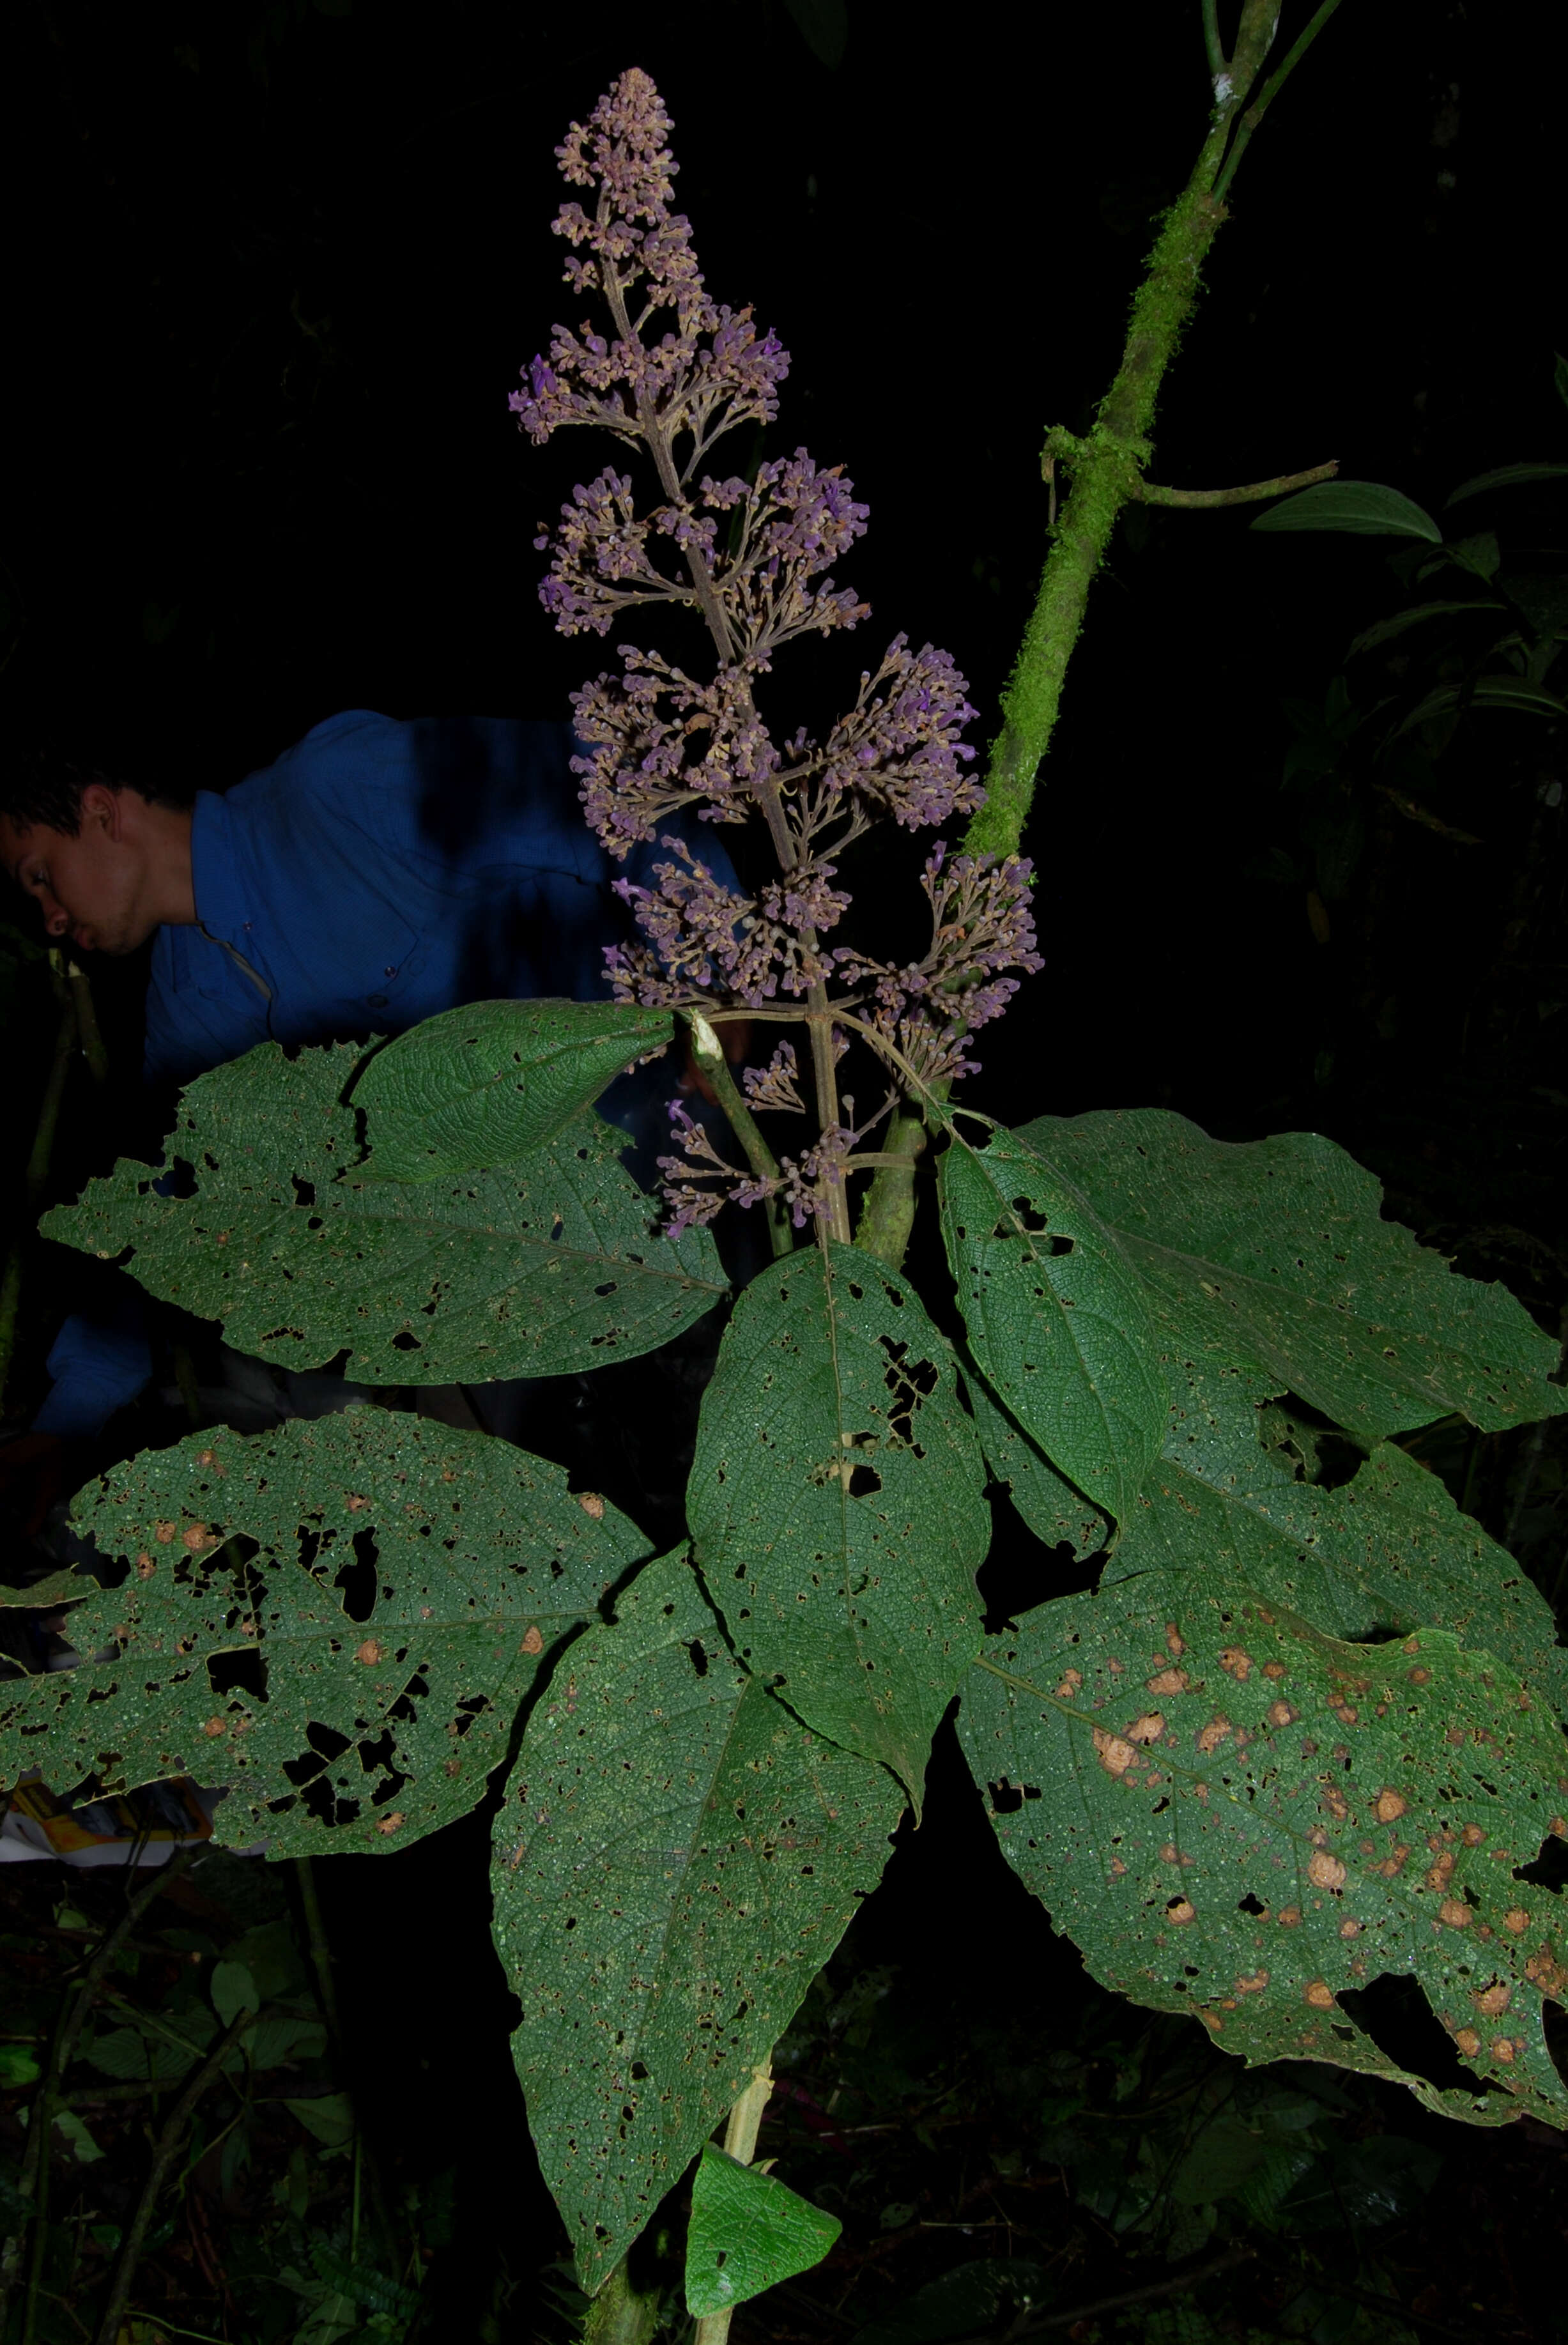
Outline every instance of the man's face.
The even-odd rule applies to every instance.
[[[121,955],[136,950],[158,923],[143,911],[144,857],[125,835],[117,793],[95,783],[83,790],[81,827],[75,838],[39,824],[23,828],[0,816],[0,862],[39,906],[46,932],[55,940],[71,940],[78,949]]]

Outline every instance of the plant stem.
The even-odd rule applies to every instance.
[[[66,962],[66,972],[71,999],[75,1007],[81,1048],[94,1081],[100,1084],[107,1081],[109,1063],[97,1020],[87,973],[72,959]]]
[[[927,1144],[924,1121],[916,1109],[905,1108],[897,1114],[886,1137],[885,1154],[900,1161],[879,1168],[862,1199],[854,1243],[896,1271],[901,1267],[915,1218],[915,1167]]]
[[[117,2263],[107,2310],[100,2324],[96,2345],[116,2345],[143,2244],[158,2201],[188,2123],[202,2095],[220,2069],[228,2055],[252,2023],[255,2014],[243,2010],[238,2013],[203,2063],[196,2069],[174,2106],[159,2136],[146,2182]]]
[[[1339,5],[1339,0],[1324,0],[1253,104],[1242,117],[1235,141],[1213,189],[1217,198],[1223,200],[1247,147],[1270,103]]]
[[[779,1180],[780,1168],[733,1078],[718,1034],[699,1010],[688,1014],[693,1053],[697,1067],[711,1085],[719,1105],[759,1180]],[[765,1200],[764,1206],[773,1254],[777,1259],[793,1251],[793,1239],[781,1199],[775,1195]]]
[[[755,2071],[750,2083],[733,2106],[726,2127],[723,2148],[744,2166],[752,2164],[762,2115],[772,2089],[771,2054],[768,2055]],[[727,2307],[721,2311],[700,2318],[696,2324],[694,2345],[727,2345],[733,2308]]]
[[[1231,84],[1217,99],[1210,127],[1186,187],[1166,217],[1134,303],[1119,369],[1085,442],[1053,433],[1046,441],[1046,460],[1071,459],[1073,485],[1062,506],[1017,663],[1003,697],[1003,726],[993,746],[986,780],[988,801],[972,818],[963,841],[967,852],[1003,855],[1019,849],[1038,773],[1056,721],[1066,669],[1083,624],[1089,592],[1123,506],[1145,493],[1141,478],[1161,383],[1196,301],[1204,261],[1227,213],[1222,198],[1244,144],[1278,88],[1338,3],[1326,0],[1243,121],[1241,135],[1227,160],[1232,125],[1246,101],[1274,36],[1277,0],[1245,0],[1234,56],[1221,62],[1217,10],[1205,0],[1204,27],[1211,74]],[[1160,492],[1150,502],[1188,502],[1179,492]]]
[[[1176,490],[1140,480],[1137,491],[1138,501],[1147,504],[1190,509],[1212,509],[1256,502],[1301,490],[1336,477],[1339,468],[1338,460],[1330,460],[1313,468],[1264,482],[1220,491]]]

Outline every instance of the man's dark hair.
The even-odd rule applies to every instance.
[[[0,760],[0,815],[20,830],[38,825],[74,838],[81,826],[81,799],[84,789],[96,782],[117,792],[128,787],[153,803],[171,805],[182,803],[178,794],[116,759],[113,765],[80,749],[67,750],[53,741],[36,739],[8,746]]]

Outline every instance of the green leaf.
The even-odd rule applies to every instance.
[[[1334,1488],[1319,1486],[1316,1436],[1274,1404],[1268,1380],[1181,1337],[1179,1324],[1166,1323],[1162,1345],[1175,1398],[1169,1438],[1105,1573],[1109,1580],[1186,1572],[1239,1586],[1304,1616],[1330,1636],[1359,1642],[1431,1625],[1492,1651],[1521,1677],[1531,1677],[1568,1713],[1568,1656],[1556,1646],[1553,1612],[1521,1566],[1456,1507],[1441,1482],[1393,1444],[1379,1444],[1349,1479]]]
[[[959,1405],[952,1357],[911,1284],[865,1252],[837,1244],[803,1249],[756,1276],[738,1299],[704,1400],[687,1502],[696,1558],[741,1660],[776,1688],[806,1722],[844,1747],[892,1767],[918,1806],[931,1736],[979,1643],[979,1603],[972,1578],[985,1554],[990,1528],[973,1428]]]
[[[1066,1168],[1054,1158],[1044,1123],[1023,1134],[998,1132],[983,1152],[955,1139],[939,1163],[939,1197],[944,1239],[972,1351],[985,1378],[1039,1449],[1095,1503],[1123,1522],[1162,1438],[1168,1396],[1150,1360],[1152,1329],[1147,1304],[1133,1270]]]
[[[846,50],[849,36],[848,0],[785,0],[786,8],[814,56],[830,70],[839,67]]]
[[[100,2160],[106,2154],[94,2138],[83,2119],[75,2112],[68,2110],[56,2110],[52,2117],[52,2125],[70,2146],[77,2162],[86,2164]]]
[[[1568,359],[1557,352],[1554,356],[1553,384],[1560,398],[1568,405]]]
[[[1513,677],[1482,676],[1461,685],[1446,685],[1429,694],[1403,718],[1393,737],[1397,738],[1426,722],[1449,714],[1466,712],[1473,707],[1494,707],[1558,719],[1568,715],[1568,703]]]
[[[458,1008],[424,1021],[373,1054],[353,1087],[352,1104],[366,1114],[370,1159],[359,1177],[414,1183],[509,1165],[552,1139],[634,1061],[670,1041],[672,1017],[610,1003],[545,1000],[488,1001]]]
[[[647,1548],[636,1528],[592,1492],[573,1496],[560,1469],[500,1441],[365,1406],[247,1438],[221,1430],[130,1461],[77,1500],[72,1520],[127,1576],[119,1588],[95,1592],[71,1619],[84,1654],[118,1644],[119,1656],[0,1687],[0,1781],[38,1765],[62,1795],[91,1774],[109,1792],[181,1773],[229,1789],[215,1817],[214,1838],[232,1847],[265,1842],[273,1856],[335,1847],[375,1851],[400,1846],[473,1807],[506,1750],[514,1715],[543,1661]]]
[[[41,2073],[40,2063],[28,2045],[17,2043],[0,2044],[0,2090],[12,2091],[36,2081]]]
[[[255,2015],[260,2010],[260,1998],[255,1980],[244,1963],[226,1959],[215,1964],[209,1987],[219,2024],[227,2028],[242,2010]]]
[[[1431,1628],[1376,1646],[1335,1641],[1230,1581],[1150,1571],[1135,1583],[1042,1605],[983,1658],[965,1693],[959,1731],[1006,1855],[1103,1983],[1154,2008],[1200,2015],[1221,2046],[1250,2061],[1308,2057],[1403,2080],[1431,2106],[1478,2122],[1502,2122],[1523,2106],[1557,2126],[1568,2125],[1568,2098],[1543,2035],[1542,1999],[1568,1985],[1555,1893],[1525,1877],[1552,1831],[1568,1832],[1568,1759],[1553,1712],[1496,1658]],[[1473,2090],[1437,2088],[1382,2053],[1355,2016],[1354,1994],[1384,1974],[1415,1976],[1477,2082]]]
[[[1309,487],[1269,507],[1249,524],[1256,532],[1330,531],[1338,533],[1416,538],[1441,544],[1443,534],[1438,523],[1422,509],[1397,490],[1380,484],[1338,479]]]
[[[1038,1121],[1019,1135],[1051,1159],[1088,1200],[1163,1311],[1178,1313],[1183,1334],[1231,1362],[1250,1362],[1268,1373],[1276,1391],[1291,1392],[1369,1442],[1456,1411],[1486,1431],[1562,1412],[1568,1394],[1545,1380],[1556,1370],[1557,1348],[1503,1287],[1454,1274],[1443,1258],[1380,1214],[1381,1185],[1325,1137],[1301,1132],[1238,1144],[1214,1141],[1180,1115],[1143,1109]]]
[[[677,1556],[649,1566],[618,1600],[616,1622],[584,1635],[530,1718],[494,1832],[494,1939],[524,2012],[513,2047],[543,2170],[566,2222],[584,2288],[596,2290],[769,2053],[884,1864],[903,1798],[890,1775],[812,1735],[734,1660],[691,1568]]]
[[[1554,462],[1536,463],[1525,462],[1498,468],[1469,479],[1454,490],[1445,501],[1444,511],[1464,500],[1494,489],[1568,476],[1568,463]]]
[[[811,2268],[825,2257],[841,2234],[842,2223],[755,2166],[747,2166],[708,2142],[704,2144],[694,2182],[685,2262],[685,2309],[697,2320],[721,2313]]]
[[[1353,656],[1397,637],[1412,626],[1436,617],[1473,613],[1500,613],[1506,606],[1489,598],[1430,602],[1403,610],[1361,632],[1349,645],[1348,656]]]
[[[974,1373],[964,1378],[964,1389],[970,1403],[986,1466],[993,1479],[1009,1489],[1014,1507],[1029,1528],[1048,1547],[1069,1543],[1078,1561],[1105,1548],[1111,1536],[1110,1522],[1060,1475]]]
[[[319,2141],[330,2151],[346,2147],[354,2137],[355,2124],[351,2102],[346,2094],[340,2093],[311,2097],[292,2097],[284,2099],[282,2106]]]
[[[618,1161],[626,1138],[588,1112],[514,1165],[412,1186],[361,1181],[356,1112],[341,1096],[358,1060],[351,1047],[301,1051],[294,1059],[270,1043],[201,1077],[185,1091],[168,1156],[195,1183],[192,1195],[159,1194],[165,1178],[128,1161],[45,1220],[46,1233],[109,1259],[125,1251],[135,1277],[158,1298],[219,1321],[240,1351],[294,1368],[318,1367],[347,1350],[349,1375],[371,1382],[415,1385],[579,1372],[656,1347],[691,1324],[727,1291],[710,1235],[690,1231],[676,1243],[650,1233],[653,1208]]]

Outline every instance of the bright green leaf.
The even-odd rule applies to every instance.
[[[46,1234],[110,1259],[127,1250],[132,1274],[158,1297],[220,1322],[236,1348],[291,1368],[318,1367],[347,1349],[349,1375],[369,1382],[414,1385],[578,1372],[657,1347],[691,1324],[727,1291],[710,1235],[697,1230],[674,1242],[650,1233],[654,1207],[619,1162],[626,1138],[590,1112],[513,1166],[411,1185],[360,1181],[356,1111],[341,1097],[359,1059],[352,1048],[303,1049],[293,1060],[267,1043],[200,1078],[185,1091],[168,1156],[195,1182],[192,1195],[158,1194],[165,1177],[127,1161],[45,1221]]]
[[[418,1183],[512,1164],[555,1137],[628,1065],[670,1041],[672,1016],[618,1005],[544,999],[484,1002],[453,1009],[418,1025],[372,1055],[352,1089],[352,1105],[366,1114],[370,1158],[361,1178]]]
[[[530,1718],[494,1830],[494,1939],[523,2013],[513,2048],[543,2169],[567,2225],[584,2288],[596,2290],[770,2050],[883,1866],[903,1800],[891,1776],[811,1734],[734,1660],[688,1564],[675,1557],[648,1567],[618,1600],[616,1622],[583,1636]]]
[[[1291,1392],[1367,1441],[1456,1412],[1488,1431],[1568,1408],[1568,1393],[1550,1383],[1558,1350],[1504,1288],[1454,1274],[1443,1258],[1380,1214],[1381,1187],[1374,1177],[1323,1136],[1298,1132],[1240,1144],[1214,1141],[1180,1115],[1143,1109],[1037,1121],[1020,1135],[1061,1169],[1115,1235],[1157,1305],[1221,1358],[1256,1363],[1279,1392]]]
[[[979,1643],[979,1603],[972,1579],[987,1549],[989,1522],[972,1426],[958,1404],[952,1357],[909,1282],[852,1246],[807,1247],[759,1274],[739,1297],[704,1400],[687,1503],[697,1560],[742,1660],[777,1688],[806,1722],[844,1747],[892,1767],[918,1806],[931,1736]]]
[[[76,1503],[73,1521],[127,1572],[118,1589],[94,1593],[72,1617],[71,1633],[87,1655],[117,1643],[120,1655],[0,1687],[0,1782],[36,1765],[63,1797],[90,1774],[108,1792],[180,1773],[229,1789],[216,1815],[215,1837],[231,1847],[266,1842],[275,1856],[334,1847],[375,1851],[398,1847],[475,1805],[544,1657],[597,1608],[601,1596],[647,1549],[635,1528],[595,1494],[572,1495],[561,1470],[497,1440],[363,1406],[248,1438],[218,1430],[122,1465]]]
[[[685,2262],[686,2311],[699,2319],[725,2311],[819,2264],[841,2234],[842,2223],[755,2166],[746,2166],[708,2142],[704,2144],[694,2182]]]
[[[1445,510],[1462,501],[1492,490],[1568,476],[1568,464],[1558,462],[1533,463],[1525,462],[1498,468],[1467,480],[1453,491],[1445,501]]]
[[[1147,1304],[1134,1271],[1064,1166],[1054,1160],[1044,1125],[1025,1135],[998,1132],[983,1152],[955,1139],[940,1161],[939,1193],[943,1233],[972,1351],[986,1380],[1050,1461],[1110,1516],[1123,1522],[1163,1436],[1168,1395],[1150,1356],[1152,1328]]]
[[[1443,534],[1438,523],[1422,509],[1397,490],[1380,484],[1338,479],[1307,488],[1267,509],[1250,523],[1256,532],[1330,531],[1336,533],[1416,538],[1441,544]]]
[[[1008,1857],[1103,1983],[1153,2008],[1199,2015],[1221,2047],[1251,2061],[1307,2057],[1402,2079],[1430,2106],[1477,2122],[1499,2122],[1524,2108],[1568,2126],[1568,2097],[1543,2036],[1543,1998],[1568,1985],[1557,1893],[1523,1876],[1568,1808],[1568,1758],[1556,1716],[1500,1661],[1430,1628],[1380,1645],[1337,1642],[1226,1579],[1155,1572],[1125,1585],[1040,1606],[984,1656],[965,1692],[959,1732]],[[1354,1995],[1381,1974],[1414,1975],[1478,2083],[1473,2092],[1437,2089],[1380,2051],[1355,2017]]]

